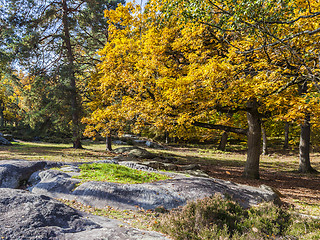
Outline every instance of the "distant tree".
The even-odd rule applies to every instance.
[[[18,93],[14,83],[8,78],[0,76],[0,127],[4,127],[7,124],[13,125],[17,126],[19,122],[20,122],[22,118],[19,103],[19,93]]]

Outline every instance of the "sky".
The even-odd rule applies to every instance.
[[[147,1],[148,0],[142,0],[142,5],[144,6]],[[135,3],[141,4],[141,0],[134,0],[137,2]],[[133,0],[126,0],[126,2],[133,2]]]

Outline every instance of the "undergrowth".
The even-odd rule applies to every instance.
[[[243,209],[236,203],[228,199],[224,199],[220,196],[215,196],[189,203],[181,209],[175,210],[161,216],[156,224],[154,224],[154,230],[160,231],[170,236],[176,240],[201,240],[224,239],[241,239],[245,240],[250,239],[320,239],[320,220],[316,220],[299,217],[291,213],[291,211],[282,208],[271,203],[265,203],[247,210]]]
[[[117,219],[132,226],[145,230],[152,230],[159,231],[167,235],[172,239],[177,240],[260,240],[273,240],[280,239],[285,240],[312,239],[316,240],[320,238],[320,220],[317,220],[298,216],[293,209],[286,209],[270,203],[264,203],[249,209],[243,209],[240,205],[229,199],[224,199],[219,195],[217,195],[193,202],[189,202],[186,206],[168,211],[148,210],[139,209],[135,210],[120,210],[107,206],[101,209],[90,206],[84,205],[75,201],[61,200],[66,204],[81,211],[110,218]]]

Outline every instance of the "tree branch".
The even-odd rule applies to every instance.
[[[290,21],[267,21],[261,22],[263,21],[257,21],[260,23],[275,24],[291,24],[296,22],[301,19],[303,19],[312,18],[317,16],[320,15],[320,12],[317,12],[311,15],[301,16],[300,16],[297,18]]]
[[[220,112],[225,113],[236,113],[240,111],[247,111],[250,109],[246,107],[245,108],[243,107],[233,107],[227,106],[229,107],[225,107],[218,105],[217,105],[212,108]]]
[[[312,31],[308,30],[304,31],[294,34],[293,35],[282,39],[278,39],[278,40],[272,43],[265,45],[263,45],[259,47],[252,49],[244,51],[237,51],[237,53],[244,54],[246,54],[254,52],[262,49],[268,47],[272,47],[284,42],[288,41],[305,34],[313,35],[319,32],[320,32],[320,28],[319,28]]]
[[[232,127],[229,126],[219,125],[204,123],[198,122],[196,121],[191,124],[194,126],[205,128],[212,129],[223,130],[227,132],[232,132],[234,133],[246,135],[248,131],[247,129],[244,129]]]

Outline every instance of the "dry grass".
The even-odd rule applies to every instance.
[[[73,149],[71,144],[62,144],[46,143],[26,142],[20,141],[15,143],[11,146],[0,146],[0,160],[20,159],[36,161],[37,160],[55,161],[68,162],[79,162],[77,161],[89,162],[104,159],[115,155],[106,151],[105,150],[105,145],[103,144],[84,142],[84,149]]]
[[[73,200],[69,201],[71,200],[57,199],[67,205],[72,207],[80,211],[88,213],[95,215],[107,217],[112,219],[116,219],[132,226],[140,229],[152,231],[153,230],[152,225],[157,222],[157,219],[159,215],[157,212],[150,210],[146,210],[138,208],[135,210],[122,210],[114,208],[110,206],[106,206],[105,208],[98,208],[83,204]]]

